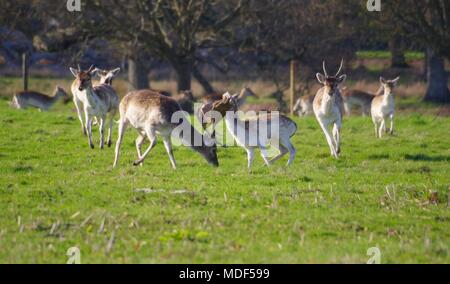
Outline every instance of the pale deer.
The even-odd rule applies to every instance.
[[[301,117],[304,116],[309,116],[314,114],[313,104],[315,96],[313,95],[306,95],[308,96],[303,96],[298,99],[294,107],[294,113]]]
[[[342,93],[343,102],[344,106],[344,109],[347,116],[351,116],[351,113],[354,106],[358,106],[361,108],[363,117],[364,116],[370,115],[370,111],[372,102],[376,95],[362,91],[356,90],[349,90],[345,89]]]
[[[394,95],[393,91],[397,85],[400,78],[400,76],[393,80],[387,80],[382,77],[381,76],[380,81],[384,91],[384,94],[380,96],[375,97],[372,102],[371,109],[372,119],[375,126],[376,138],[382,138],[384,132],[386,132],[386,123],[389,118],[391,123],[391,124],[388,132],[392,135],[394,131],[394,118],[395,104]]]
[[[64,98],[68,96],[64,89],[58,86],[56,86],[52,97],[46,95],[41,93],[30,91],[24,91],[14,94],[13,98],[10,104],[13,108],[21,109],[25,109],[29,107],[33,107],[37,108],[41,111],[48,111],[59,99]]]
[[[118,76],[121,70],[121,68],[118,68],[110,70],[105,70],[97,68],[93,70],[95,71],[94,72],[100,79],[99,84],[103,84],[112,85],[113,80]]]
[[[120,104],[119,136],[116,145],[114,167],[118,164],[120,148],[122,143],[124,132],[129,124],[136,129],[139,135],[136,141],[136,147],[139,159],[134,162],[135,166],[141,165],[156,145],[157,135],[162,136],[164,144],[170,160],[173,169],[176,169],[176,162],[173,155],[171,138],[173,131],[180,125],[171,121],[175,114],[179,114],[182,110],[178,103],[172,98],[160,94],[151,90],[142,90],[128,93],[123,99]],[[199,133],[190,123],[187,130],[193,135],[187,135],[187,132],[182,132],[179,138],[183,141],[184,144],[189,146],[195,151],[201,154],[208,162],[214,166],[218,166],[217,151],[215,142],[210,138]],[[147,139],[151,142],[148,149],[142,155],[141,150],[143,142]],[[201,138],[201,146],[194,143]]]
[[[226,113],[225,118],[226,127],[239,146],[245,149],[247,153],[248,163],[248,169],[251,170],[255,154],[256,148],[260,148],[262,157],[268,167],[290,152],[288,166],[292,164],[296,155],[296,151],[290,139],[297,133],[297,125],[290,119],[282,115],[262,114],[243,120],[238,117],[238,95],[232,96],[227,92],[223,97],[221,101],[217,101],[214,105],[212,111],[216,111],[222,115]],[[267,150],[269,146],[277,147],[280,154],[269,161]],[[275,128],[280,131],[272,131],[275,123]],[[263,131],[267,135],[260,135]],[[262,127],[266,128],[264,131]]]
[[[107,117],[109,120],[108,147],[111,147],[112,143],[112,132],[114,117],[118,109],[119,103],[119,98],[114,89],[110,85],[102,84],[94,87],[92,80],[95,74],[95,71],[92,65],[87,71],[83,71],[70,68],[71,71],[76,78],[72,85],[72,91],[74,95],[74,100],[80,121],[83,128],[83,120],[81,116],[81,108],[82,106],[85,116],[85,126],[88,137],[89,145],[94,150],[94,145],[92,139],[92,125],[94,117],[99,119],[100,133],[100,148],[104,149],[104,129]]]
[[[313,104],[314,112],[320,126],[323,131],[331,151],[331,155],[338,159],[341,151],[340,145],[341,141],[340,133],[342,126],[342,99],[339,88],[345,81],[347,77],[346,75],[339,76],[343,67],[343,59],[338,72],[333,76],[328,75],[325,62],[323,62],[323,68],[324,74],[318,73],[316,75],[317,79],[323,86],[317,93]],[[330,127],[334,127],[331,134]]]
[[[208,95],[203,98],[203,104],[197,111],[197,116],[199,120],[202,124],[204,130],[205,129],[210,126],[211,126],[213,132],[212,137],[215,138],[215,133],[214,129],[220,121],[212,116],[205,115],[212,110],[214,103],[222,100],[223,95],[212,94],[214,95]],[[248,87],[244,87],[241,91],[239,95],[235,97],[236,105],[239,110],[246,102],[249,97],[253,97],[257,98],[256,94]]]

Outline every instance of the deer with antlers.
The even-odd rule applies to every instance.
[[[331,76],[327,73],[325,60],[323,63],[323,68],[324,74],[318,73],[316,76],[319,83],[323,85],[323,86],[317,93],[313,103],[313,107],[315,115],[324,133],[330,148],[332,156],[338,159],[341,151],[340,146],[340,133],[342,125],[342,119],[343,115],[342,106],[343,103],[340,91],[340,87],[345,81],[347,77],[346,75],[340,75],[343,67],[343,59],[339,69],[335,76]],[[333,129],[331,133],[330,129],[331,125]]]
[[[92,65],[87,71],[82,71],[78,65],[78,70],[71,68],[70,69],[75,78],[71,88],[73,94],[74,100],[78,115],[80,121],[83,129],[83,133],[88,135],[89,146],[94,150],[94,145],[92,141],[92,125],[94,117],[99,119],[100,131],[100,148],[104,149],[104,129],[107,116],[109,116],[108,148],[112,146],[112,137],[113,119],[118,109],[119,103],[119,98],[114,89],[110,85],[104,84],[93,86],[92,79],[95,75],[96,69],[95,71]],[[85,124],[84,126],[81,110],[82,106],[85,116]]]

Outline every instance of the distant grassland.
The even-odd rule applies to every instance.
[[[450,213],[449,209],[450,171],[450,118],[435,116],[439,107],[421,103],[418,95],[398,96],[397,134],[379,140],[375,140],[373,126],[369,118],[355,117],[345,118],[343,129],[343,154],[339,161],[330,158],[323,134],[314,118],[294,118],[300,129],[293,140],[299,155],[291,168],[284,167],[285,160],[270,168],[263,167],[262,159],[257,157],[253,173],[247,173],[245,152],[237,147],[219,148],[220,169],[211,168],[200,156],[186,148],[176,148],[174,153],[180,168],[173,172],[161,141],[142,167],[132,167],[136,156],[134,142],[136,131],[130,129],[126,134],[119,168],[112,169],[113,149],[89,150],[86,137],[82,136],[72,104],[57,104],[51,112],[41,113],[34,109],[19,111],[8,108],[9,95],[20,85],[19,79],[1,78],[0,93],[0,216],[0,263],[67,263],[67,249],[74,247],[80,248],[83,263],[367,263],[367,250],[372,247],[380,247],[382,263],[450,263]],[[30,80],[33,87],[49,93],[57,82],[68,89],[71,80]],[[263,94],[269,84],[259,81],[253,87]],[[115,85],[123,95],[127,86],[119,80]],[[98,146],[98,129],[94,130],[94,139]],[[362,81],[360,87],[377,87]],[[231,88],[239,88],[242,84],[236,81]],[[416,92],[417,86],[408,92]],[[117,137],[116,126],[113,137]]]
[[[390,59],[391,57],[391,52],[387,51],[358,51],[356,56],[360,59]],[[425,55],[423,52],[413,51],[406,51],[405,54],[406,60],[410,61],[411,60],[421,60],[425,59]]]

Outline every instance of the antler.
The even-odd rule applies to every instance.
[[[343,66],[344,61],[342,57],[341,62],[341,64],[339,69],[335,76],[336,77],[341,73]]]
[[[81,68],[79,63],[78,65],[77,63],[78,71],[81,72]]]
[[[328,77],[328,74],[326,68],[326,64],[324,60],[323,62],[323,69],[325,77]]]
[[[94,65],[91,65],[87,72],[89,73],[93,71],[94,67]]]

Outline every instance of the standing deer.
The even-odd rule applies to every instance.
[[[397,86],[400,76],[393,80],[387,80],[381,77],[380,82],[384,90],[384,94],[380,96],[375,97],[372,103],[371,109],[372,119],[375,126],[376,138],[382,138],[383,132],[386,132],[386,122],[389,118],[391,122],[391,126],[389,132],[392,135],[394,131],[394,119],[395,103],[393,90]]]
[[[118,76],[121,70],[121,68],[117,68],[112,70],[105,70],[96,68],[93,73],[94,73],[100,77],[100,82],[98,83],[103,84],[112,85],[113,80]]]
[[[280,115],[276,121],[272,115],[264,116],[259,115],[255,117],[243,120],[235,116],[238,108],[238,95],[232,96],[226,92],[221,101],[215,102],[212,110],[222,114],[229,112],[225,116],[226,127],[236,141],[238,145],[246,150],[248,159],[248,169],[251,170],[255,154],[256,148],[260,148],[262,157],[268,167],[290,152],[290,157],[288,162],[288,166],[292,164],[296,155],[296,151],[290,139],[297,133],[297,124],[287,117]],[[271,145],[278,148],[281,153],[270,161],[267,154],[267,148]],[[262,124],[266,127],[267,137],[260,136]],[[271,132],[273,123],[279,123],[276,126],[279,132]],[[256,145],[253,145],[251,140],[256,140]],[[230,110],[235,115],[230,115]]]
[[[173,130],[180,125],[172,122],[172,117],[177,113],[183,111],[178,103],[173,99],[151,90],[142,90],[128,93],[120,104],[119,136],[116,145],[114,167],[118,164],[120,148],[122,143],[124,133],[128,125],[133,126],[139,134],[139,136],[136,141],[136,147],[139,159],[134,162],[135,166],[141,165],[155,146],[157,134],[162,136],[166,150],[169,156],[172,167],[176,170],[176,162],[173,155],[171,139]],[[215,143],[210,138],[199,133],[193,126],[189,124],[189,130],[192,135],[188,135],[182,132],[180,137],[186,145],[188,145],[195,151],[199,153],[211,164],[215,166],[219,165],[217,157],[217,149]],[[143,142],[148,138],[150,142],[149,148],[142,154],[141,149]],[[200,146],[193,143],[200,137],[202,142]]]
[[[344,90],[342,93],[343,102],[346,115],[351,117],[351,112],[354,106],[358,106],[361,107],[363,117],[364,116],[366,116],[370,114],[370,112],[372,101],[375,97],[375,95],[363,91],[355,90]]]
[[[294,107],[294,113],[301,117],[304,116],[309,116],[314,114],[313,104],[315,96],[313,95],[306,95],[308,96],[303,96],[298,99]]]
[[[318,73],[316,75],[318,82],[324,86],[320,89],[319,89],[314,100],[313,106],[315,115],[323,131],[330,148],[332,156],[338,159],[341,151],[340,146],[340,133],[342,125],[342,99],[339,88],[345,81],[347,77],[346,75],[339,76],[343,67],[343,59],[338,72],[333,76],[329,76],[326,67],[325,60],[323,63],[323,68],[324,74]],[[333,126],[333,132],[330,131],[330,126]]]
[[[110,85],[102,84],[94,87],[92,81],[95,74],[95,71],[92,65],[87,71],[83,71],[70,68],[71,72],[76,78],[72,85],[72,91],[74,95],[74,102],[76,106],[79,118],[83,128],[83,120],[81,116],[81,106],[83,106],[85,117],[85,131],[88,136],[89,146],[94,150],[94,145],[92,141],[92,124],[94,116],[100,120],[100,148],[104,149],[104,128],[107,117],[109,114],[109,120],[108,147],[111,147],[112,143],[112,134],[113,120],[118,108],[119,102],[119,98],[114,90]]]
[[[56,85],[52,98],[44,94],[36,92],[28,91],[19,92],[14,95],[13,99],[10,104],[12,108],[13,107],[19,109],[25,109],[29,107],[33,107],[37,108],[41,111],[47,111],[60,99],[68,96],[64,89]]]

